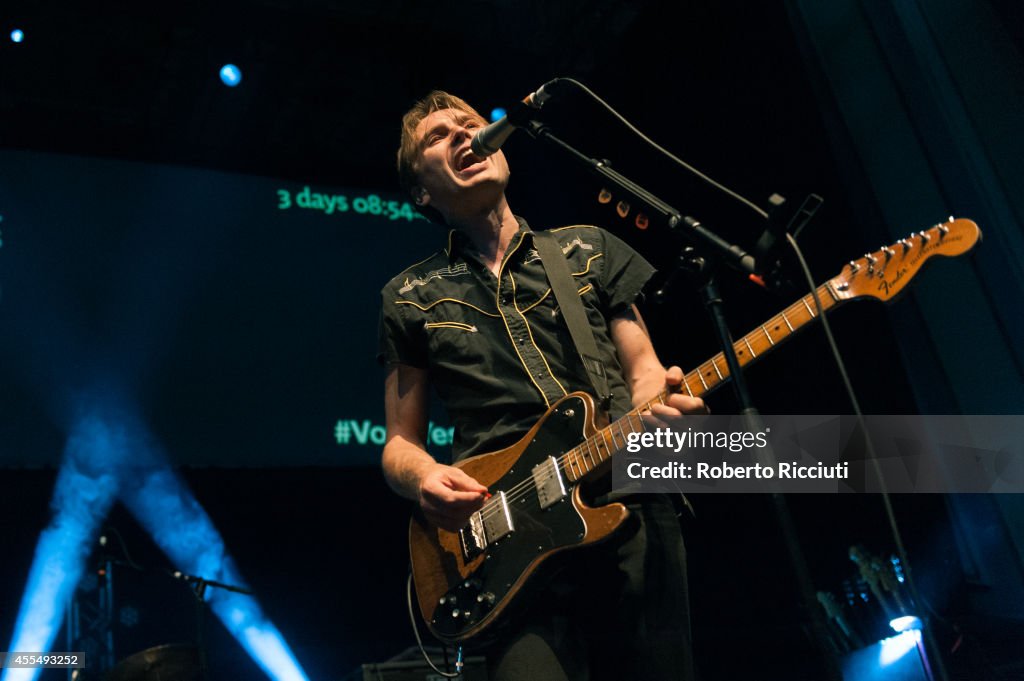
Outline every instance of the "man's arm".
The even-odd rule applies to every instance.
[[[460,469],[439,463],[424,449],[428,419],[428,388],[427,371],[406,365],[396,364],[390,367],[385,382],[385,407],[387,435],[382,457],[382,468],[389,484],[398,494],[418,502],[429,521],[443,528],[454,531],[465,525],[470,515],[481,507],[487,493],[486,488]]]
[[[612,319],[610,326],[612,340],[615,344],[625,377],[631,392],[633,405],[638,406],[654,397],[667,386],[677,386],[682,383],[683,373],[679,367],[674,366],[666,370],[657,356],[646,328],[634,304],[628,311]],[[668,427],[669,423],[662,420],[677,418],[685,414],[702,414],[708,411],[702,399],[672,392],[669,397],[667,405],[655,404],[651,408],[652,420],[657,427]]]

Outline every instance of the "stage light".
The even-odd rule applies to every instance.
[[[890,627],[897,632],[904,632],[914,630],[920,630],[922,626],[921,620],[917,617],[912,615],[908,615],[895,618],[890,621]]]
[[[909,630],[892,637],[885,639],[880,642],[879,664],[882,667],[889,666],[904,657],[907,653],[916,648],[921,638],[921,632],[918,630]]]
[[[491,110],[490,117],[490,121],[494,122],[506,116],[507,114],[506,109],[499,107],[497,107]]]
[[[244,582],[211,519],[178,476],[167,466],[144,471],[125,484],[122,500],[141,525],[147,529],[156,543],[180,570],[188,574],[240,587]],[[309,681],[278,629],[266,618],[254,597],[212,587],[205,591],[205,598],[216,615],[268,676],[276,681]]]
[[[220,78],[224,84],[230,87],[235,87],[242,81],[242,72],[235,64],[226,64],[219,70]]]
[[[61,625],[66,605],[82,574],[97,533],[117,494],[118,484],[115,472],[123,463],[124,449],[123,432],[113,428],[102,418],[88,416],[78,421],[69,438],[51,502],[53,514],[50,524],[40,535],[16,622],[13,637],[7,651],[49,652]],[[32,681],[39,676],[41,669],[4,668],[0,681]]]
[[[11,31],[10,36],[11,41],[15,43],[22,43],[24,39],[24,32],[19,29],[15,29]]]

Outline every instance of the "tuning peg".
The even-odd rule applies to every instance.
[[[895,251],[889,247],[883,247],[881,250],[884,252],[887,262],[892,259],[895,255]]]
[[[947,224],[938,225],[938,229],[940,236],[939,238],[941,239],[950,231]]]
[[[904,238],[905,239],[901,239],[899,243],[902,244],[904,250],[904,254],[908,253],[912,248],[912,244],[908,239]]]
[[[853,274],[859,271],[860,267],[860,265],[855,261],[851,260],[849,264],[851,269],[851,274]]]
[[[921,238],[923,243],[926,243],[930,240],[930,236],[924,231],[919,232],[919,234]]]

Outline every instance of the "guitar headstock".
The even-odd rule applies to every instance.
[[[949,257],[960,255],[970,250],[981,238],[980,228],[970,219],[952,219],[926,230],[915,233],[891,245],[852,261],[844,267],[840,274],[829,282],[832,289],[839,298],[846,299],[868,296],[885,301],[897,296],[918,272],[927,260],[936,255]]]

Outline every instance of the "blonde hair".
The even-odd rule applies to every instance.
[[[421,140],[416,139],[416,130],[423,119],[438,110],[455,109],[468,113],[484,122],[487,122],[478,112],[463,99],[442,90],[434,90],[415,103],[402,118],[401,140],[397,155],[397,168],[400,186],[404,192],[411,195],[417,182],[418,165],[421,151]]]

